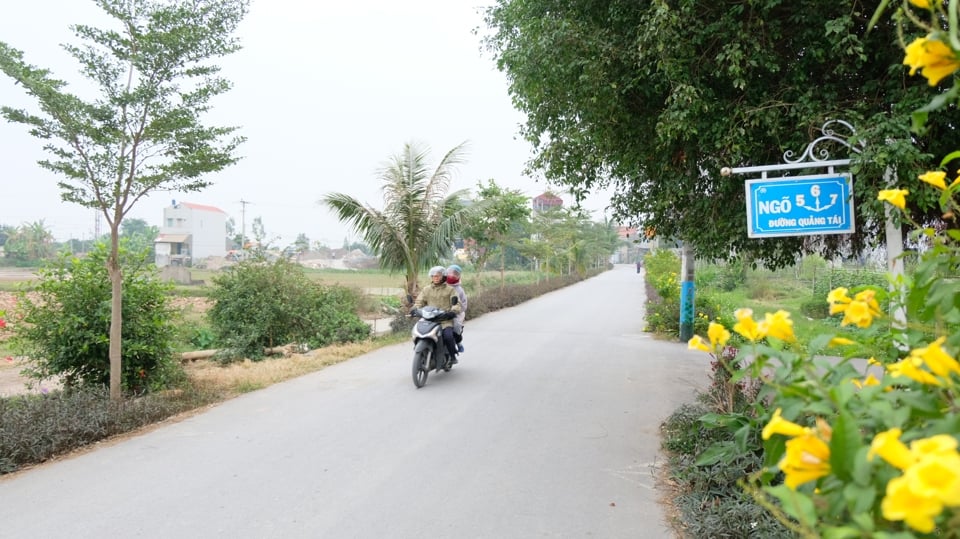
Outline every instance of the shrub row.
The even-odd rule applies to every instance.
[[[708,450],[719,445],[744,444],[748,447],[760,447],[757,432],[749,434],[755,439],[738,440],[736,427],[714,419],[720,414],[748,415],[757,397],[758,385],[742,380],[734,382],[730,374],[735,368],[736,347],[730,346],[711,365],[710,387],[698,394],[696,403],[680,405],[660,426],[661,446],[668,456],[666,472],[674,489],[671,499],[675,512],[673,525],[687,538],[748,537],[781,538],[793,537],[792,533],[753,500],[738,484],[742,478],[763,468],[762,452],[744,451],[731,458],[712,457]],[[655,263],[646,263],[647,321],[648,330],[678,338],[680,306],[679,286],[664,286],[680,273],[680,260],[672,252],[653,252],[647,258]],[[697,290],[695,328],[697,334],[705,334],[710,321],[724,321],[728,324],[732,309],[702,290]],[[713,277],[725,275],[727,271],[715,273]]]
[[[584,275],[572,274],[556,277],[534,283],[516,284],[505,283],[503,287],[498,286],[484,289],[478,292],[474,292],[469,295],[469,306],[466,317],[466,321],[488,313],[518,305],[531,299],[582,281],[609,269],[609,268],[588,270]],[[396,332],[408,332],[412,327],[413,319],[407,317],[405,312],[398,312],[391,322],[391,331]]]
[[[204,404],[196,392],[179,392],[180,398],[173,398],[168,394],[156,393],[112,403],[107,388],[100,386],[87,386],[46,394],[9,397],[0,399],[0,474],[10,473],[24,466],[43,462],[53,457],[114,435],[130,431]]]

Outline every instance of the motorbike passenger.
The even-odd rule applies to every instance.
[[[456,264],[452,264],[446,270],[446,283],[453,287],[458,295],[461,311],[454,320],[454,336],[457,343],[459,353],[465,352],[462,343],[462,339],[466,312],[468,307],[468,300],[465,292],[460,282],[462,273],[461,267]]]
[[[453,287],[444,282],[445,270],[444,266],[433,266],[428,273],[432,283],[421,290],[413,305],[414,309],[430,306],[459,314],[461,310],[457,293]],[[457,347],[454,335],[454,320],[443,320],[441,324],[443,341],[453,365],[457,363]]]

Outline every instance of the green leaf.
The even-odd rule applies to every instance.
[[[709,413],[700,417],[699,420],[703,425],[709,428],[717,428],[738,427],[746,423],[749,423],[749,419],[742,414],[731,413],[727,414]]]
[[[852,519],[856,524],[860,526],[862,530],[867,531],[873,531],[875,527],[875,522],[872,515],[869,513],[863,512],[865,513],[858,513],[853,515]]]
[[[903,402],[908,410],[913,409],[918,415],[931,417],[934,416],[938,417],[942,415],[939,410],[938,401],[929,392],[920,392],[904,391],[899,393],[899,397]]]
[[[940,168],[944,168],[952,161],[956,159],[960,158],[960,150],[954,151],[949,153],[941,160],[940,164]]]
[[[934,112],[945,106],[954,102],[960,94],[960,88],[954,86],[948,91],[941,94],[937,94],[928,104],[918,109],[914,114],[921,112]]]
[[[856,422],[847,412],[841,410],[833,426],[833,431],[830,443],[830,463],[833,474],[845,481],[850,479],[854,466],[854,457],[862,446]]]
[[[855,514],[868,512],[872,507],[876,499],[876,489],[872,486],[863,486],[853,483],[849,483],[844,487],[843,494],[845,499],[850,513]]]
[[[738,454],[732,442],[727,441],[716,443],[707,448],[698,458],[695,463],[696,466],[707,466],[715,464],[719,462],[731,462]]]
[[[851,477],[858,485],[865,486],[871,485],[873,468],[873,463],[866,458],[869,451],[869,446],[863,445],[856,453],[854,460],[854,465]]]
[[[734,434],[734,440],[735,446],[739,453],[746,453],[748,449],[748,442],[752,429],[752,425],[748,423],[739,428]]]
[[[790,516],[796,519],[803,525],[807,527],[813,527],[817,521],[815,506],[811,498],[803,493],[791,489],[785,485],[781,485],[773,487],[765,487],[765,490],[779,500],[784,511]]]
[[[911,116],[911,131],[921,136],[925,134],[926,130],[925,125],[927,121],[929,114],[930,113],[926,112],[914,111]]]
[[[782,436],[774,436],[764,442],[763,446],[764,448],[764,467],[772,468],[776,466],[785,453],[785,447],[786,439]]]

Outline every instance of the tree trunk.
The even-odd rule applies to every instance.
[[[118,221],[113,222],[111,228],[111,251],[106,263],[111,283],[111,319],[109,332],[110,396],[111,400],[115,402],[121,399],[122,359],[122,275],[119,258],[119,242]]]

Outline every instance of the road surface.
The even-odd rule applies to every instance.
[[[660,462],[658,426],[680,403],[687,402],[707,383],[708,357],[679,343],[658,341],[643,333],[643,276],[631,265],[620,265],[611,271],[519,306],[467,321],[462,362],[450,373],[432,375],[423,389],[413,387],[410,344],[390,346],[327,369],[228,401],[202,414],[65,459],[0,478],[0,536],[56,538],[529,538],[534,537],[649,538],[670,537],[654,486],[652,464]]]

